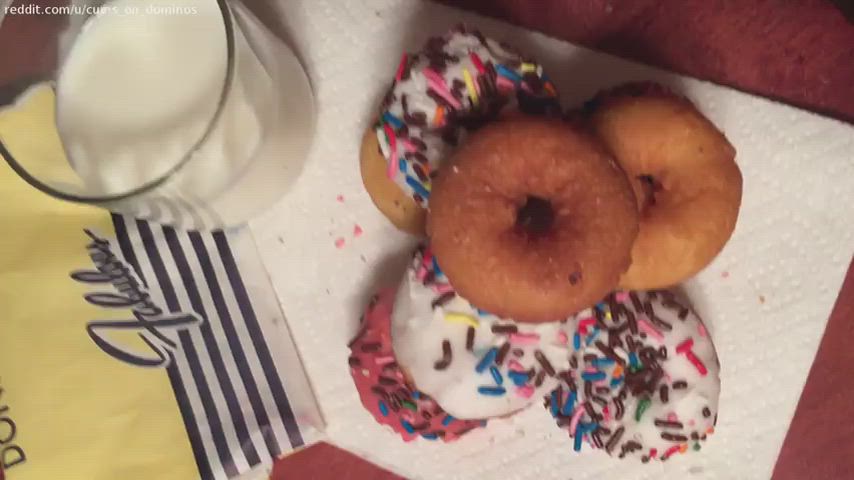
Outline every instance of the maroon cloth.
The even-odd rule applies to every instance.
[[[842,8],[823,0],[448,0],[441,0],[446,4],[469,9],[579,44],[674,71],[772,98],[854,123],[854,25],[845,18]]]

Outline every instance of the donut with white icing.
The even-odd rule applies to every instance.
[[[422,50],[413,54],[403,54],[390,88],[381,105],[377,123],[370,127],[363,138],[360,156],[360,165],[363,182],[376,207],[399,228],[412,233],[423,233],[426,209],[434,173],[457,144],[463,140],[467,132],[511,112],[558,115],[560,111],[556,90],[539,65],[478,32],[460,27],[443,36],[431,38]]]
[[[468,301],[455,293],[429,248],[418,251],[398,290],[392,314],[391,332],[395,355],[401,366],[419,389],[428,394],[448,413],[459,419],[475,419],[506,416],[537,402],[559,384],[559,374],[568,370],[571,353],[570,334],[573,330],[572,322],[560,321],[537,324],[513,322],[479,310]]]
[[[353,380],[365,408],[370,412],[377,422],[390,428],[408,442],[417,438],[432,440],[452,441],[469,431],[484,425],[486,421],[476,420],[459,420],[448,414],[431,398],[414,386],[401,369],[394,354],[390,337],[391,315],[394,299],[394,291],[386,290],[373,297],[361,321],[359,332],[349,345],[351,354],[348,360]]]
[[[579,451],[584,443],[620,458],[635,457],[647,462],[653,459],[666,460],[673,455],[701,449],[703,443],[714,430],[717,417],[720,388],[720,367],[713,343],[702,321],[692,309],[670,291],[618,292],[610,295],[602,302],[574,317],[571,335],[570,374],[561,376],[565,381],[546,398],[545,407],[572,438],[574,450]]]

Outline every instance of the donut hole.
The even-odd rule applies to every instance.
[[[553,227],[555,220],[555,211],[550,201],[546,199],[532,195],[528,195],[525,200],[525,203],[517,209],[515,227],[518,232],[530,239],[538,238],[547,234]]]
[[[653,174],[642,174],[636,176],[636,178],[640,184],[640,194],[638,197],[640,211],[643,212],[648,208],[657,205],[657,196],[661,194],[664,190],[662,183]]]

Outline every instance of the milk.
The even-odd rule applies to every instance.
[[[107,203],[110,208],[155,220],[196,228],[227,225],[242,221],[276,199],[295,176],[307,148],[314,117],[307,82],[294,56],[240,5],[232,5],[234,41],[231,73],[224,16],[215,0],[120,0],[111,2],[87,20],[69,48],[56,84],[57,128],[69,161],[90,195],[122,195],[142,188],[146,194]],[[281,95],[283,91],[300,97],[292,98]]]

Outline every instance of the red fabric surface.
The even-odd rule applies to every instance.
[[[310,479],[315,480],[403,480],[403,478],[376,466],[348,452],[327,443],[323,442],[280,459],[276,464],[270,480]]]
[[[846,19],[842,8],[823,0],[569,0],[441,0],[446,4],[469,9],[576,43],[671,70],[762,95],[854,123],[854,25]]]

